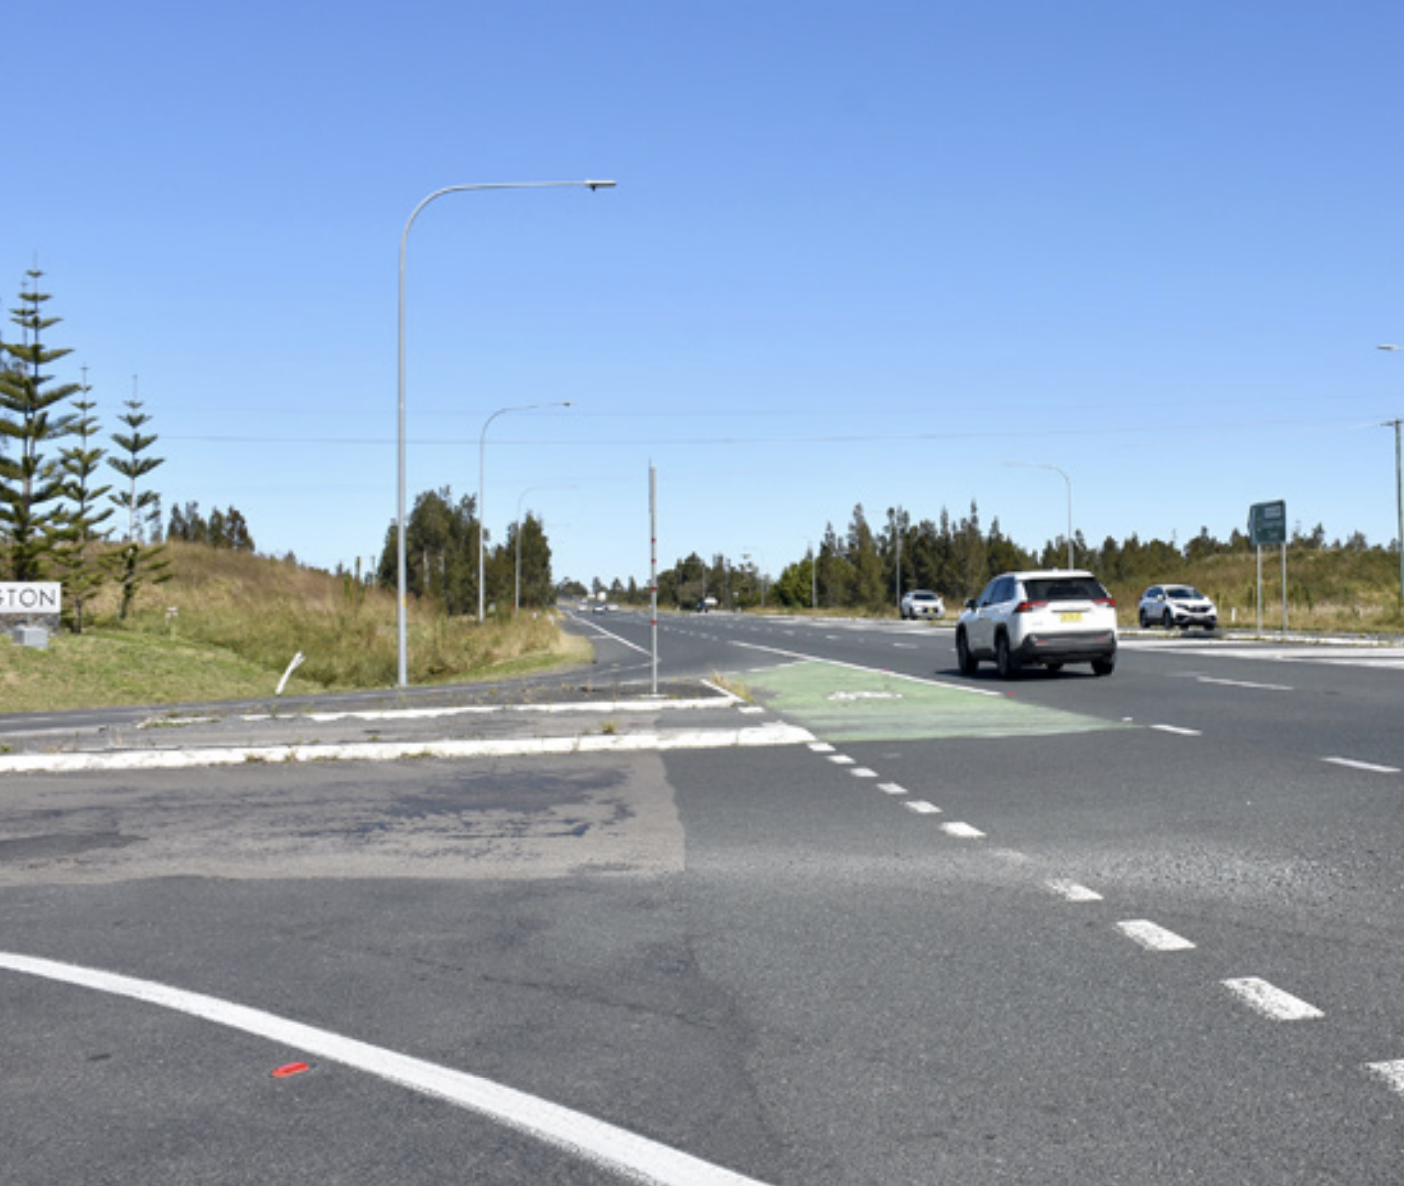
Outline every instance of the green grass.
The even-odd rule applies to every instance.
[[[398,636],[394,595],[282,560],[219,551],[200,545],[172,544],[174,579],[158,588],[142,590],[127,622],[116,621],[113,590],[97,601],[81,636],[65,630],[51,637],[46,649],[21,647],[0,633],[0,683],[6,712],[272,697],[293,656],[300,652],[306,658],[289,679],[284,695],[394,687],[398,673]],[[588,642],[562,633],[552,615],[525,612],[484,622],[444,618],[433,604],[412,603],[407,614],[408,679],[414,685],[508,678],[590,659]]]

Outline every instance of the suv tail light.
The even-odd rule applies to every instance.
[[[1094,599],[1094,604],[1111,608],[1115,608],[1116,602],[1112,596]]]
[[[1022,613],[1031,612],[1038,609],[1046,608],[1049,602],[1045,600],[1033,601],[1035,600],[1027,600],[1018,604],[1013,612],[1016,613]]]

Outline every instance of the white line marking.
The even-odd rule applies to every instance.
[[[625,639],[604,629],[591,621],[580,619],[576,620],[625,647],[651,657],[653,653],[646,648]]]
[[[1061,879],[1055,879],[1047,882],[1047,887],[1060,896],[1071,902],[1086,902],[1103,900],[1100,894],[1073,881]]]
[[[602,1169],[669,1186],[757,1186],[757,1181],[580,1113],[502,1085],[251,1008],[158,983],[23,955],[0,952],[0,968],[118,995],[180,1012],[251,1034],[377,1076],[388,1081],[452,1103],[580,1157]]]
[[[1325,1016],[1322,1011],[1258,978],[1245,978],[1226,980],[1222,983],[1254,1010],[1271,1019],[1284,1021],[1318,1019]]]
[[[880,675],[893,679],[965,692],[970,694],[1002,698],[1006,696],[1004,692],[928,679],[879,668],[843,662],[823,657],[742,642],[733,642],[735,646],[781,655],[789,658]]]
[[[765,712],[764,707],[756,705],[744,705],[739,708],[739,712],[747,714],[760,714]]]
[[[808,747],[812,752],[819,753],[833,753],[835,748],[832,744],[824,742],[811,742]]]
[[[1203,676],[1199,676],[1197,681],[1202,683],[1258,690],[1265,690],[1289,692],[1295,690],[1288,686]]]
[[[855,764],[855,759],[848,755],[836,753],[830,756],[829,760],[833,763],[841,765],[851,765]]]
[[[534,756],[562,754],[793,745],[814,741],[813,734],[794,726],[770,724],[750,728],[586,735],[571,737],[506,739],[473,741],[367,742],[336,745],[295,745],[231,748],[141,750],[85,753],[12,755],[0,758],[0,773],[67,772],[167,769],[207,766],[335,760],[391,760],[427,757],[453,759],[506,756]]]
[[[959,822],[941,824],[942,830],[951,836],[964,839],[977,839],[984,838],[985,834],[967,823]]]
[[[898,784],[892,783],[880,783],[878,789],[889,795],[903,795],[907,793],[905,788]]]
[[[921,814],[937,814],[941,812],[940,808],[926,801],[920,800],[905,800],[902,805],[914,813]]]
[[[1366,1069],[1385,1080],[1392,1090],[1400,1094],[1404,1094],[1404,1061],[1397,1060],[1385,1062],[1366,1064]]]
[[[877,772],[865,767],[856,767],[849,772],[855,777],[867,779],[878,778]]]
[[[1172,951],[1193,949],[1195,944],[1147,920],[1131,920],[1117,923],[1117,927],[1130,938],[1146,949],[1158,951]]]
[[[1151,729],[1173,734],[1187,736],[1202,736],[1201,732],[1198,730],[1162,724],[1155,724],[1150,726]]]
[[[1341,757],[1327,757],[1322,759],[1324,762],[1344,767],[1373,773],[1392,774],[1401,773],[1400,768],[1382,765]]]

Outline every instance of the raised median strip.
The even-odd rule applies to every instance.
[[[122,750],[98,752],[11,755],[0,757],[0,773],[71,773],[93,771],[171,769],[203,766],[330,761],[386,761],[421,758],[469,759],[487,757],[550,755],[787,746],[812,743],[816,738],[807,730],[788,725],[772,723],[737,729],[703,729],[590,734],[542,738],[374,742]]]

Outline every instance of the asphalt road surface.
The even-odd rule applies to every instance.
[[[855,624],[699,614],[662,620],[659,663],[673,707],[626,701],[652,673],[648,617],[629,613],[582,617],[598,662],[526,713],[451,693],[415,698],[196,712],[138,732],[139,720],[0,721],[12,767],[0,767],[0,1182],[203,1183],[900,1183],[1397,1183],[1404,1154],[1404,1019],[1400,852],[1404,847],[1404,657],[1397,650],[1145,635],[1126,639],[1115,675],[958,676],[949,630],[924,623]],[[406,744],[389,760],[334,755],[333,746]],[[81,755],[74,769],[21,768],[21,757]],[[173,758],[162,768],[122,767],[133,749]],[[259,744],[257,760],[213,761]]]

